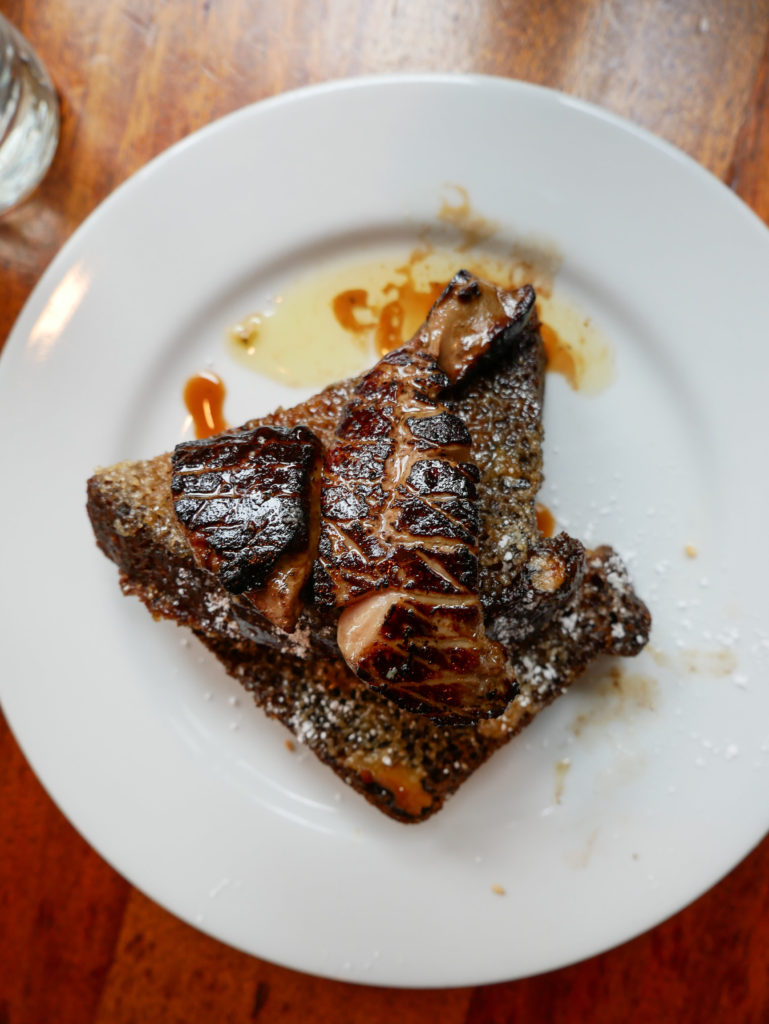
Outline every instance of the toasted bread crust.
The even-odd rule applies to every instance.
[[[644,647],[650,630],[650,613],[633,591],[620,558],[608,547],[581,555],[581,546],[570,538],[548,545],[536,526],[535,498],[542,480],[541,419],[545,361],[536,323],[524,335],[517,350],[456,390],[447,405],[466,422],[473,439],[472,457],[482,471],[478,487],[482,527],[480,539],[480,592],[490,632],[508,646],[521,692],[500,718],[473,726],[440,725],[399,708],[356,680],[335,651],[335,623],[309,603],[294,633],[282,635],[255,619],[245,630],[226,591],[197,564],[172,509],[170,455],[142,462],[124,462],[97,472],[88,482],[88,511],[99,547],[118,566],[123,592],[138,596],[152,613],[191,628],[269,715],[281,721],[344,781],[389,816],[406,823],[428,819],[489,756],[570,686],[598,654],[634,655]],[[355,379],[330,387],[306,402],[244,425],[310,426],[326,449],[355,384]],[[550,577],[532,599],[537,614],[527,624],[510,615],[510,596],[531,591],[543,552],[563,558],[563,577]]]

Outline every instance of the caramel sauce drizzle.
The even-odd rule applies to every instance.
[[[366,332],[371,326],[373,322],[370,318],[362,321],[359,317],[359,312],[371,313],[368,303],[368,293],[365,289],[355,288],[338,293],[331,301],[332,310],[337,321],[343,328],[357,334]]]
[[[223,381],[215,373],[206,370],[191,376],[186,382],[183,393],[183,398],[193,424],[196,438],[201,439],[215,435],[226,429],[228,425],[223,413],[223,407],[226,391]]]
[[[381,356],[397,348],[411,337],[426,317],[430,309],[445,287],[445,282],[430,282],[426,291],[418,288],[414,281],[413,266],[422,254],[417,250],[406,265],[397,268],[397,274],[406,275],[403,282],[389,281],[382,289],[388,300],[384,304],[373,301],[366,289],[351,289],[338,293],[331,301],[331,308],[338,323],[345,329],[355,334],[364,334],[373,330],[376,353]]]
[[[551,537],[555,534],[556,521],[551,511],[542,503],[536,501],[535,507],[537,527],[544,537]]]
[[[383,760],[375,756],[368,756],[361,752],[355,752],[347,758],[345,763],[359,773],[362,782],[367,785],[373,782],[390,792],[395,806],[410,816],[416,817],[433,803],[433,798],[424,788],[422,782],[424,774],[421,770],[397,763],[386,764]]]
[[[415,282],[414,267],[429,255],[416,248],[405,265],[396,268],[394,277],[404,276],[404,281],[390,280],[381,288],[388,301],[378,301],[364,288],[352,288],[338,293],[331,299],[330,306],[337,323],[345,330],[358,337],[373,337],[376,355],[380,357],[398,347],[414,334],[445,287],[445,282],[430,281],[426,289]],[[544,322],[540,324],[548,372],[562,374],[573,389],[580,390],[589,362],[598,356],[587,351],[578,351],[552,326]],[[467,263],[469,268],[493,280],[499,276],[474,265],[472,260]]]

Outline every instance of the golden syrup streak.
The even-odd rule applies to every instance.
[[[538,271],[526,260],[481,255],[463,250],[463,246],[436,249],[422,244],[406,256],[384,255],[378,259],[329,266],[288,286],[263,310],[248,314],[228,332],[228,350],[238,362],[270,378],[296,387],[321,386],[361,372],[413,335],[452,276],[463,268],[505,287],[519,287],[526,279],[538,283]],[[549,370],[563,375],[574,389],[590,394],[603,390],[613,379],[613,356],[611,346],[586,315],[575,308],[557,301],[545,286],[538,291],[538,305]]]

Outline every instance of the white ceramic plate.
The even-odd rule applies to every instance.
[[[2,702],[16,735],[50,794],[89,841],[132,882],[177,915],[236,947],[300,969],[349,980],[408,986],[450,986],[510,979],[564,965],[628,939],[676,911],[719,879],[763,836],[769,822],[769,731],[766,486],[762,450],[769,428],[766,382],[769,377],[769,232],[732,194],[683,155],[632,126],[567,97],[517,83],[483,78],[409,77],[341,83],[294,93],[239,112],[190,137],[136,175],[89,218],[50,266],[20,317],[0,364],[0,424],[4,490],[0,592],[3,629]],[[222,331],[272,287],[332,258],[356,258],[388,245],[408,250],[435,216],[445,182],[464,185],[478,211],[498,223],[500,238],[534,238],[562,253],[556,291],[589,313],[615,347],[617,380],[598,397],[575,394],[557,377],[548,383],[545,499],[577,536],[613,542],[626,557],[655,617],[653,648],[630,666],[621,689],[606,689],[604,664],[475,775],[435,818],[415,828],[388,821],[308,755],[287,752],[283,727],[266,720],[198,647],[118,593],[115,569],[94,547],[84,508],[84,482],[95,465],[164,451],[177,440],[182,416],[180,388],[188,373],[212,358],[229,385],[228,415],[233,423],[297,396],[225,361]]]

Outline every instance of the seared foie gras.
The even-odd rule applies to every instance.
[[[507,349],[530,320],[535,307],[536,295],[530,284],[512,292],[476,277],[466,270],[460,270],[452,279],[432,307],[425,322],[415,336],[405,347],[424,347],[437,361],[452,386],[461,382],[485,360],[491,358]]]
[[[180,443],[173,452],[171,485],[175,513],[187,536],[197,565],[212,573],[241,606],[246,615],[249,604],[281,630],[293,630],[300,608],[300,593],[311,572],[318,537],[321,446],[312,431],[302,425],[291,429],[262,426],[253,430],[223,434],[213,438]]]
[[[511,344],[528,319],[535,303],[532,289],[524,289],[516,297],[482,284],[464,272],[451,282],[416,339],[382,359],[361,381],[337,428],[339,443],[328,451],[323,469],[321,534],[315,580],[316,600],[342,608],[336,639],[345,661],[360,678],[403,707],[441,721],[465,721],[498,716],[516,694],[513,672],[503,647],[486,636],[478,590],[478,549],[477,468],[470,460],[471,437],[463,422],[438,401],[442,392],[465,377],[496,346]],[[451,328],[470,314],[489,329],[482,331],[453,332]],[[482,316],[484,304],[495,302],[495,317]],[[499,294],[507,295],[505,310]]]
[[[511,664],[503,647],[486,636],[480,602],[471,592],[440,595],[391,590],[369,595],[346,609],[339,618],[338,643],[345,660],[358,677],[404,709],[447,723],[461,724],[500,716],[518,691]]]

